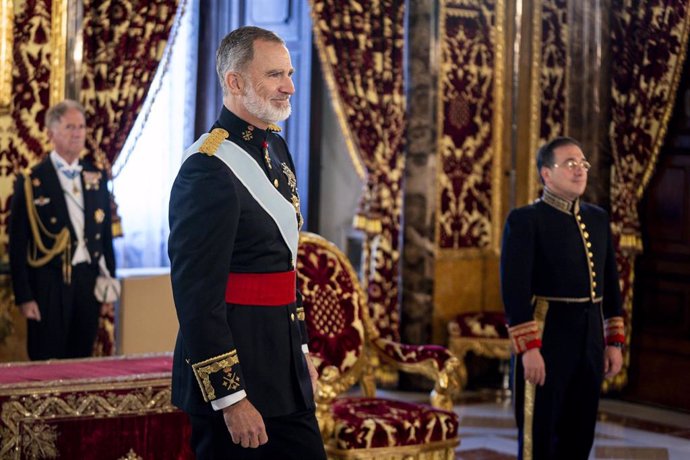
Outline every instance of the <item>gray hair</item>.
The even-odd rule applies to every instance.
[[[216,69],[224,96],[227,92],[225,77],[226,73],[230,71],[237,72],[242,72],[246,66],[254,58],[254,41],[261,40],[285,44],[284,40],[272,31],[253,26],[246,26],[237,29],[231,32],[224,37],[219,46],[216,55]]]
[[[74,109],[78,110],[86,118],[85,107],[78,102],[70,99],[66,99],[51,107],[47,111],[45,117],[45,125],[48,130],[57,124],[58,124],[67,111]]]

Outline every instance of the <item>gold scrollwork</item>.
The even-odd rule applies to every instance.
[[[3,441],[0,447],[0,458],[6,458],[18,449],[22,450],[28,458],[53,458],[58,455],[47,455],[56,450],[55,445],[58,435],[56,428],[45,423],[58,417],[109,417],[125,415],[139,415],[172,412],[176,410],[170,401],[170,381],[151,381],[149,387],[142,382],[137,383],[143,387],[136,387],[123,394],[118,394],[105,391],[81,395],[70,392],[53,396],[36,397],[36,393],[13,395],[2,403],[2,419],[0,423],[0,432]]]

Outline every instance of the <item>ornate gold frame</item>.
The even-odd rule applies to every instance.
[[[50,81],[50,106],[53,106],[63,100],[65,96],[66,66],[67,34],[67,20],[68,0],[53,0],[52,4],[50,41],[51,47],[50,68],[51,66]]]
[[[0,97],[0,111],[9,108],[11,101],[13,50],[13,32],[14,10],[13,0],[0,0]]]

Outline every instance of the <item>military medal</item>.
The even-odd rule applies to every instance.
[[[264,155],[264,160],[268,168],[268,169],[272,169],[272,166],[269,154],[267,141],[264,140],[262,143],[262,147]]]
[[[298,228],[301,230],[303,223],[303,219],[301,215],[300,206],[300,201],[297,189],[297,183],[295,175],[286,163],[282,163],[282,172],[286,177],[292,194],[291,201],[296,211],[298,223]]]

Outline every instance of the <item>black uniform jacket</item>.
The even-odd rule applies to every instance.
[[[501,258],[501,283],[503,299],[510,327],[534,320],[534,310],[533,297],[542,297],[548,300],[581,302],[602,300],[604,319],[622,316],[620,292],[614,251],[607,213],[601,208],[578,200],[573,203],[558,198],[546,191],[544,197],[531,204],[511,211],[505,225]]]
[[[189,413],[201,415],[213,413],[210,401],[244,390],[252,403],[264,417],[283,415],[314,407],[311,384],[302,349],[307,342],[303,311],[298,303],[279,306],[253,306],[228,304],[224,301],[228,273],[270,273],[294,270],[291,254],[276,224],[228,167],[218,157],[195,152],[184,162],[173,185],[169,216],[170,226],[169,251],[173,292],[180,328],[175,348],[172,399],[174,404]],[[251,126],[224,108],[213,128],[221,128],[228,132],[230,140],[248,152],[263,169],[267,177],[290,204],[294,194],[294,167],[284,140],[271,129],[264,130]],[[269,169],[265,159],[263,142],[267,143],[271,164]],[[293,225],[298,226],[297,214]]]
[[[34,289],[40,289],[42,276],[62,276],[62,258],[59,254],[42,267],[32,268],[27,264],[27,251],[34,251],[35,244],[30,227],[24,187],[25,177],[22,173],[16,178],[9,222],[9,252],[15,303],[19,304],[35,299]],[[115,264],[113,250],[109,193],[107,189],[105,174],[88,161],[80,160],[82,167],[81,182],[84,199],[84,236],[93,267],[97,269],[99,257],[103,254],[111,275],[115,273]],[[77,246],[77,238],[68,213],[66,199],[55,169],[49,156],[31,169],[30,178],[34,203],[41,223],[49,233],[56,234],[66,227],[70,230],[72,253]],[[41,232],[44,245],[50,248],[54,246],[54,241]],[[69,263],[73,254],[69,254]]]

